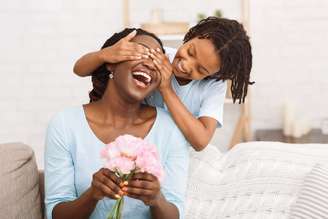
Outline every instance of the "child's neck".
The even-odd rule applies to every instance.
[[[185,85],[191,82],[191,80],[177,77],[175,76],[176,79],[179,85]]]

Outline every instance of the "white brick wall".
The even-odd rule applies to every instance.
[[[281,127],[282,123],[282,107],[285,101],[289,101],[295,104],[300,115],[310,120],[312,127],[319,127],[321,119],[328,116],[328,104],[326,100],[328,99],[328,57],[327,53],[328,47],[328,1],[324,0],[316,0],[312,1],[302,0],[287,1],[283,0],[263,0],[259,1],[251,1],[251,27],[254,58],[253,79],[257,82],[254,86],[252,94],[253,124],[253,129],[264,128]]]
[[[75,60],[84,53],[98,49],[113,32],[122,29],[122,8],[121,1],[107,0],[87,1],[65,0],[2,0],[0,10],[0,25],[1,29],[0,52],[0,142],[20,141],[31,145],[35,150],[39,166],[43,168],[44,135],[48,121],[55,113],[68,106],[79,105],[88,101],[87,94],[90,87],[89,79],[82,79],[73,75],[72,68]],[[212,13],[215,8],[223,8],[227,16],[238,18],[239,12],[238,3],[225,0],[220,3],[214,0],[201,1],[197,0],[190,5],[190,1],[154,1],[145,0],[141,1],[131,1],[131,17],[134,25],[149,18],[151,8],[165,7],[164,15],[168,20],[181,19],[194,22],[197,12]]]

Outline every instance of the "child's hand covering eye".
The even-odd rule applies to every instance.
[[[159,86],[159,90],[163,90],[169,88],[171,85],[171,78],[173,70],[173,69],[168,57],[158,48],[156,50],[152,49],[150,51],[150,56],[152,59],[157,69],[160,73],[161,77],[161,82]]]

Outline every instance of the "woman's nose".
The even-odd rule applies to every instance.
[[[147,67],[152,70],[155,71],[156,69],[155,65],[151,59],[144,59],[142,63],[142,66],[143,64],[146,68]]]

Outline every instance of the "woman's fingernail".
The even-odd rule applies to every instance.
[[[127,187],[123,187],[122,190],[122,191],[126,192],[127,191]]]
[[[128,185],[128,181],[124,181],[124,185]]]
[[[121,196],[117,194],[115,194],[114,197],[118,199],[122,197]]]

